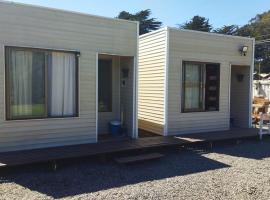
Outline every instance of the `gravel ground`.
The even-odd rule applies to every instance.
[[[125,166],[118,165],[111,161],[103,162],[93,158],[64,161],[60,163],[60,168],[56,171],[49,169],[47,164],[19,167],[6,170],[0,170],[0,199],[23,199],[27,200],[38,199],[115,199],[119,200],[124,199],[213,199],[269,199],[270,195],[270,140],[268,139],[262,142],[256,141],[244,141],[239,144],[221,144],[217,145],[211,150],[206,151],[199,148],[194,149],[190,148],[184,150],[178,149],[162,151],[167,156],[160,160]],[[76,162],[70,165],[70,161]]]

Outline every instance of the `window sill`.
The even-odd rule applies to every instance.
[[[23,122],[38,121],[48,121],[63,120],[68,120],[77,119],[81,119],[81,117],[79,116],[75,117],[63,117],[47,118],[38,118],[34,119],[36,118],[30,119],[19,119],[9,120],[5,119],[4,121],[8,123],[17,122],[15,123],[19,122]]]
[[[181,111],[181,114],[186,114],[190,113],[194,114],[195,113],[216,113],[220,112],[220,110],[217,110],[213,111]]]

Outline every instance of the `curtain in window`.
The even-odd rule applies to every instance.
[[[197,64],[187,63],[185,65],[185,95],[184,99],[185,105],[185,109],[199,109],[200,107],[200,84],[201,70],[201,66]]]
[[[12,90],[10,90],[11,92],[10,99],[11,97],[11,102],[10,113],[12,117],[26,116],[31,115],[33,114],[32,99],[32,54],[31,52],[23,51],[16,51],[12,50],[11,52],[10,50],[10,81]]]
[[[49,88],[49,115],[53,117],[72,116],[75,114],[76,110],[75,89],[76,85],[75,74],[76,73],[75,68],[75,55],[70,53],[53,52],[51,56],[51,60],[49,66],[48,75],[50,85]]]

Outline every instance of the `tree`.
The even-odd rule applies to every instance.
[[[225,25],[222,27],[214,30],[213,32],[222,34],[231,35],[237,35],[238,33],[239,27],[236,25],[229,25],[227,26]]]
[[[255,16],[255,17],[250,20],[248,24],[241,27],[238,31],[237,35],[242,36],[250,37],[254,37],[257,41],[261,40],[270,39],[270,11],[259,14]],[[261,71],[266,73],[270,73],[270,43],[263,43],[259,44],[256,44],[255,51],[255,59],[257,60],[261,60]]]
[[[245,25],[241,27],[235,26],[237,25],[224,26],[221,28],[214,30],[213,32],[230,35],[235,35],[247,37],[252,37],[256,39],[256,41],[268,39],[270,39],[270,11],[257,15],[253,18]],[[260,60],[261,71],[266,73],[270,73],[270,42],[266,43],[256,44],[255,49],[255,60]]]
[[[134,14],[124,11],[120,12],[117,18],[122,19],[134,21],[138,21],[140,22],[139,35],[144,34],[158,29],[162,26],[162,22],[156,20],[156,18],[150,18],[151,14],[151,10],[149,9],[145,10],[143,10]]]
[[[189,21],[181,25],[179,25],[179,28],[192,30],[196,30],[200,31],[209,32],[212,30],[212,25],[210,25],[209,20],[209,19],[197,15],[195,16]]]

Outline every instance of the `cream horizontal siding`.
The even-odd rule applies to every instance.
[[[212,34],[207,34],[191,31],[181,31],[173,29],[169,29],[169,57],[168,80],[168,134],[173,135],[189,133],[213,131],[229,129],[229,121],[230,115],[229,111],[230,73],[230,63],[236,63],[240,65],[252,65],[252,39],[243,39],[239,37],[228,37]],[[220,111],[206,112],[182,113],[181,108],[182,82],[182,61],[196,61],[220,63]],[[241,56],[238,49],[243,45],[247,45],[249,49],[247,56]]]
[[[119,55],[136,56],[137,50],[137,24],[133,22],[124,21],[92,16],[57,10],[0,2],[0,69],[2,73],[0,73],[0,151],[5,151],[27,149],[74,144],[97,142],[96,141],[96,53],[107,53]],[[5,85],[4,68],[5,64],[4,59],[4,45],[46,48],[53,49],[76,50],[82,52],[79,61],[79,118],[53,119],[45,119],[14,121],[5,121]]]
[[[166,30],[163,30],[140,37],[139,44],[139,89],[138,108],[139,106],[138,115],[138,122],[139,128],[145,130],[159,134],[163,135],[164,131],[164,113],[165,94],[164,90],[165,86],[165,75],[166,57],[166,53],[167,37]]]

